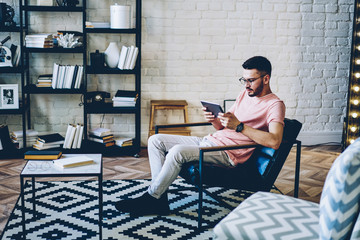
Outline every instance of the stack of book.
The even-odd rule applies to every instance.
[[[65,149],[80,149],[81,147],[82,142],[83,138],[83,124],[68,124],[67,130],[66,132],[65,139],[63,147]]]
[[[126,47],[127,46],[122,46],[120,53],[118,65],[118,68],[122,70],[130,70],[134,69],[136,61],[138,54],[138,48],[134,46]]]
[[[28,151],[24,153],[24,159],[27,160],[55,160],[61,158],[62,154],[62,152],[60,151]]]
[[[43,150],[55,148],[60,148],[63,143],[64,145],[64,137],[58,133],[51,133],[53,134],[39,135],[38,137],[35,144],[33,144],[33,148],[37,149],[38,150]]]
[[[50,74],[43,74],[45,75],[40,75],[38,78],[38,80],[36,86],[39,87],[51,87],[52,85],[52,75]]]
[[[115,143],[116,145],[121,147],[132,146],[133,144],[133,140],[132,138],[122,137],[119,137],[115,138]]]
[[[54,47],[54,43],[52,34],[48,34],[44,33],[46,34],[32,34],[26,35],[25,40],[25,46],[28,48],[52,48]]]
[[[54,89],[79,89],[83,78],[83,66],[81,65],[63,65],[56,63],[55,62],[53,67],[52,82],[52,86],[50,86]]]
[[[14,144],[15,144],[16,148],[20,149],[24,147],[23,143],[23,131],[21,130],[17,131],[12,131],[10,134],[11,139]],[[37,138],[38,136],[38,132],[32,129],[28,129],[27,131],[26,129],[26,147],[29,147],[36,143]]]
[[[110,130],[111,129],[101,128],[97,128],[89,131],[89,140],[92,141],[97,142],[102,144],[106,147],[114,146],[115,144],[114,136],[113,135]]]
[[[138,96],[138,95],[136,92],[132,91],[128,91],[118,90],[114,97],[112,99],[114,108],[115,107],[135,107]]]

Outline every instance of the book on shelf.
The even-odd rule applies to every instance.
[[[37,139],[38,133],[39,135],[38,131],[37,131],[33,129],[27,129],[26,132],[26,136],[29,137],[36,137]],[[17,139],[19,138],[23,138],[23,130],[19,130],[17,131],[11,131],[11,136]]]
[[[38,137],[38,141],[44,143],[61,144],[65,143],[64,142],[64,137],[58,133],[50,133],[52,134],[39,135]]]
[[[119,61],[118,64],[118,68],[121,70],[131,70],[135,68],[135,65],[138,54],[138,48],[132,45],[133,46],[128,47],[126,46],[122,46],[120,53]]]
[[[51,85],[53,89],[79,89],[81,85],[83,77],[83,66],[81,65],[62,65],[54,62],[53,69],[52,77],[52,81]]]
[[[90,21],[86,21],[85,23],[85,27],[88,28],[110,28],[110,22],[98,22]]]
[[[53,161],[55,166],[57,166],[63,168],[69,168],[87,165],[96,163],[93,159],[85,155],[80,155],[82,156],[69,157],[58,159]]]
[[[89,140],[101,143],[106,143],[114,141],[114,136],[111,134],[106,136],[100,137],[93,135],[90,134],[88,138]]]
[[[10,134],[11,141],[15,144],[16,148],[20,149],[24,147],[23,131],[21,130],[17,131],[11,131]],[[32,129],[28,129],[27,131],[26,129],[26,147],[31,147],[36,141],[38,136],[38,132]]]
[[[46,74],[42,75],[39,75],[36,86],[39,87],[51,87],[52,85],[52,75],[50,74]]]
[[[118,90],[114,97],[112,99],[114,108],[115,107],[134,107],[136,106],[136,102],[138,98],[138,93],[134,92],[135,91],[130,91]]]
[[[27,160],[53,160],[58,159],[62,156],[62,152],[60,151],[28,151],[24,153],[24,159]]]
[[[65,141],[63,147],[65,149],[76,149],[81,148],[81,145],[83,137],[83,124],[68,124],[68,125],[65,137]]]
[[[25,46],[31,48],[53,48],[54,46],[53,38],[52,34],[30,34],[25,36]]]
[[[133,140],[132,138],[124,137],[117,137],[113,140],[115,140],[115,144],[118,146],[123,147],[128,146],[132,146],[133,144]]]
[[[110,135],[112,134],[110,129],[104,128],[93,128],[95,129],[91,129],[89,132],[89,135],[93,135],[98,137],[102,137],[105,136]]]

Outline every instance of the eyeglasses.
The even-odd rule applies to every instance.
[[[242,76],[239,80],[241,84],[245,85],[249,84],[251,86],[254,81],[256,81],[256,80],[261,78],[267,75],[267,74],[263,75],[262,75],[257,78],[247,79],[246,79],[243,77]]]

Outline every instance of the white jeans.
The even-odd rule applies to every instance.
[[[162,134],[151,135],[148,141],[148,152],[150,165],[151,169],[152,179],[151,185],[149,186],[148,193],[156,198],[160,198],[162,194],[166,191],[171,184],[177,177],[184,163],[192,161],[197,161],[199,158],[199,147],[209,147],[217,145],[206,139],[206,137],[202,138],[193,136],[185,136]],[[203,161],[206,162],[228,167],[232,167],[232,163],[227,154],[223,151],[218,151],[205,153]]]

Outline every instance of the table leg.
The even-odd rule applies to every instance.
[[[35,200],[36,202],[35,193],[35,177],[32,177],[32,192],[33,208],[33,219],[36,220],[36,205]]]
[[[98,177],[99,183],[98,182],[99,188],[99,239],[102,240],[102,229],[103,213],[103,189],[102,184],[103,180],[102,179],[102,175]]]
[[[26,235],[25,220],[25,201],[24,197],[25,199],[24,192],[24,180],[22,176],[20,176],[21,191],[20,195],[21,199],[21,206],[22,222],[23,238],[24,239],[26,239]]]

